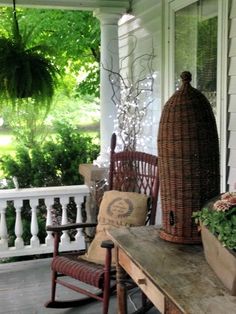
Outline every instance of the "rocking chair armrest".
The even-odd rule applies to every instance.
[[[48,225],[46,228],[47,231],[60,232],[65,230],[76,229],[84,228],[95,227],[97,226],[97,223],[92,223],[93,222],[89,223],[75,223],[60,225]]]
[[[114,248],[114,242],[113,244],[112,240],[104,240],[106,241],[102,241],[101,246],[103,248],[111,249]]]

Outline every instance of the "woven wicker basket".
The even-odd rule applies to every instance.
[[[183,72],[181,76],[183,83],[181,88],[173,94],[164,107],[160,122],[158,138],[158,152],[162,209],[162,226],[163,230],[160,234],[161,238],[172,242],[183,243],[196,243],[201,242],[200,235],[192,218],[192,213],[200,209],[206,201],[219,194],[220,190],[219,157],[219,148],[217,130],[216,124],[213,112],[210,104],[204,95],[190,85],[191,75],[189,72]]]

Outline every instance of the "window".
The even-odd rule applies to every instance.
[[[174,24],[175,32],[175,48],[174,63],[175,87],[178,88],[180,82],[179,75],[184,70],[189,70],[192,74],[192,85],[204,93],[210,102],[216,115],[216,99],[217,77],[217,25],[218,21],[217,14],[217,1],[212,1],[202,0],[194,3],[175,12],[175,20]]]
[[[227,60],[228,28],[228,0],[169,0],[165,2],[166,14],[165,18],[166,26],[165,57],[167,58],[165,64],[165,93],[164,93],[166,101],[180,85],[180,73],[188,69],[192,74],[192,86],[198,88],[208,99],[212,106],[216,119],[220,142],[221,164],[221,188],[223,192],[226,187],[226,179],[227,123]]]

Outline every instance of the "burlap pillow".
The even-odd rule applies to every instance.
[[[107,230],[113,228],[117,228],[121,226],[140,226],[145,224],[146,217],[147,213],[147,202],[148,198],[145,194],[141,194],[133,192],[122,192],[113,190],[105,192],[99,209],[98,222],[95,237],[90,245],[87,253],[82,257],[87,260],[104,265],[106,249],[101,248],[101,242],[108,239]],[[112,262],[114,265],[114,254],[112,254]]]

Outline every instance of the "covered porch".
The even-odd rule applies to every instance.
[[[136,4],[137,18],[132,17],[119,28],[118,23],[121,16],[130,9],[131,1],[125,0],[119,1],[107,0],[55,1],[33,0],[26,1],[20,0],[16,3],[20,6],[80,10],[90,10],[100,19],[102,35],[101,48],[101,57],[104,64],[111,59],[111,51],[119,51],[124,56],[129,43],[125,37],[127,32],[138,34],[141,43],[138,48],[141,52],[146,49],[151,49],[150,38],[155,34],[154,47],[158,55],[156,67],[158,75],[154,92],[155,100],[149,114],[152,118],[152,125],[146,126],[147,131],[154,137],[151,144],[156,143],[156,129],[162,106],[169,96],[165,87],[170,85],[167,75],[168,71],[162,62],[166,57],[160,43],[168,44],[164,42],[165,31],[169,35],[169,30],[164,29],[164,6],[174,1],[151,1],[148,9],[146,0],[132,1]],[[38,234],[37,207],[39,200],[43,199],[47,209],[45,226],[52,223],[52,205],[55,198],[59,198],[62,206],[62,223],[68,223],[66,206],[72,196],[77,206],[76,222],[82,222],[81,206],[89,192],[88,186],[75,186],[56,189],[35,189],[4,191],[0,191],[0,258],[5,258],[17,256],[35,255],[47,253],[52,253],[53,246],[52,241],[52,235],[49,231],[43,243],[39,243]],[[50,258],[4,264],[0,264],[0,313],[7,313],[11,314],[18,313],[22,314],[45,313],[63,313],[67,314],[78,313],[99,313],[102,305],[97,302],[74,309],[59,310],[55,309],[45,309],[43,303],[48,300],[50,293]],[[232,42],[231,51],[229,60],[231,67],[227,84],[221,84],[222,91],[222,109],[225,114],[221,116],[220,123],[223,127],[222,146],[222,190],[226,190],[227,185],[230,190],[235,190],[236,178],[235,173],[236,158],[235,123],[236,119],[235,110],[235,70],[235,31],[231,31],[229,40],[227,33],[223,33],[223,43],[227,46],[228,40]],[[114,117],[116,113],[111,101],[112,92],[106,72],[101,68],[101,150],[97,164],[103,166],[107,164],[109,143],[113,128]],[[31,240],[26,246],[22,239],[22,226],[21,207],[24,199],[29,200],[31,207],[31,222],[30,226]],[[8,231],[6,227],[6,201],[13,201],[15,206],[15,242],[13,247],[8,247]],[[74,239],[70,239],[67,233],[63,234],[61,240],[62,248],[69,251],[75,248],[84,248],[83,234],[78,230]],[[230,18],[227,22],[230,28],[236,22],[236,1],[233,0]],[[114,69],[119,68],[120,55],[113,54],[112,59]],[[116,297],[112,296],[111,314],[116,313]],[[11,0],[0,0],[0,5],[12,5]],[[128,301],[129,309],[132,313],[135,309],[133,303]],[[148,150],[156,154],[156,148],[153,144]],[[111,50],[107,50],[108,44],[112,41],[114,45]],[[223,10],[230,12],[229,8],[225,5]],[[228,124],[229,142],[226,138]],[[58,294],[63,294],[68,292],[58,290]],[[227,77],[226,66],[222,70]],[[159,313],[154,308],[150,313]],[[228,94],[226,85],[230,86]],[[229,107],[226,99],[228,95],[229,102]],[[119,48],[119,38],[121,38],[121,44]],[[224,67],[224,62],[219,66]]]

